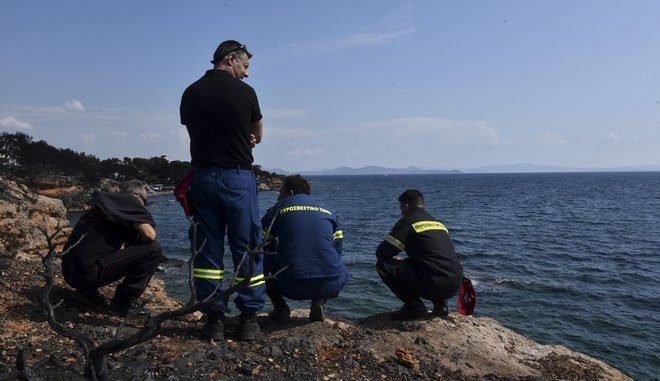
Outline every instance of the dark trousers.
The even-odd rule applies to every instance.
[[[460,286],[461,279],[448,278],[432,279],[420,272],[406,260],[396,260],[391,258],[378,260],[376,266],[378,274],[391,291],[404,303],[421,303],[420,298],[426,299],[435,303],[443,301],[452,297],[456,294]]]
[[[275,305],[285,302],[283,297],[294,300],[320,300],[324,301],[337,297],[348,279],[348,273],[344,271],[339,277],[320,278],[296,279],[291,280],[286,278],[279,278],[266,281],[266,293]]]
[[[100,264],[84,269],[76,263],[74,252],[66,255],[74,254],[71,259],[63,262],[63,274],[67,283],[81,292],[90,292],[123,278],[122,282],[117,285],[113,300],[121,304],[125,304],[138,297],[144,292],[160,261],[162,251],[158,242],[154,241],[149,243],[138,243],[107,254],[101,259]]]

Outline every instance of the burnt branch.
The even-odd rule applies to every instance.
[[[61,300],[55,305],[52,304],[50,296],[53,286],[53,258],[60,257],[66,254],[73,248],[79,244],[85,237],[83,234],[80,239],[70,246],[63,253],[58,253],[53,240],[56,235],[63,229],[58,225],[53,234],[48,234],[45,228],[40,227],[39,230],[45,235],[49,250],[45,256],[42,256],[42,261],[45,270],[43,275],[45,279],[45,285],[44,289],[40,295],[40,302],[42,310],[49,324],[54,331],[60,335],[71,339],[77,342],[83,351],[86,367],[86,373],[89,371],[88,367],[90,363],[90,353],[94,345],[93,341],[81,331],[74,328],[68,328],[56,320],[55,309],[61,304]]]
[[[188,262],[189,278],[189,287],[191,295],[190,299],[188,303],[191,305],[197,302],[196,287],[195,289],[193,273],[194,269],[194,263],[197,256],[202,250],[206,243],[206,237],[198,248],[197,243],[197,227],[199,223],[194,221],[193,216],[187,216],[192,228],[191,247],[191,256]]]

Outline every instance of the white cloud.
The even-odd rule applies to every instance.
[[[81,133],[80,132],[79,137],[83,142],[86,146],[90,146],[94,145],[96,137],[95,134],[91,133]]]
[[[297,150],[290,151],[285,153],[285,155],[290,156],[313,156],[324,155],[325,153],[326,152],[322,149],[295,149]]]
[[[382,165],[394,167],[417,166],[423,165],[429,168],[444,168],[455,167],[460,163],[458,157],[482,157],[485,150],[490,153],[506,151],[510,144],[502,138],[496,128],[483,121],[460,121],[435,117],[408,117],[353,125],[335,126],[331,128],[307,128],[299,127],[268,129],[263,147],[257,147],[257,161],[261,164],[293,170],[328,168],[345,165],[350,166]]]
[[[276,137],[288,139],[315,138],[319,138],[323,133],[323,131],[312,129],[314,128],[305,128],[283,127],[273,127],[269,126],[266,128],[264,128],[264,133],[265,139],[268,139]]]
[[[173,129],[168,132],[169,137],[174,141],[178,142],[178,144],[182,147],[186,147],[186,149],[189,147],[190,141],[189,135],[186,128],[184,127],[178,127],[180,128]]]
[[[140,133],[139,135],[141,139],[149,141],[154,141],[160,138],[161,134],[157,133]]]
[[[620,134],[612,132],[608,132],[603,136],[603,140],[609,142],[616,142],[621,140],[622,138]]]
[[[396,41],[399,38],[417,31],[415,28],[409,28],[407,29],[394,32],[374,33],[361,33],[348,36],[340,40],[335,44],[339,47],[354,47],[370,45],[379,45]]]
[[[331,38],[302,42],[296,42],[286,45],[280,50],[286,52],[287,57],[311,54],[324,54],[331,53],[351,48],[355,48],[368,46],[390,44],[405,36],[415,33],[419,29],[412,27],[408,27],[390,31],[366,32],[358,32],[346,35],[336,36]]]
[[[459,121],[430,117],[416,117],[412,118],[403,118],[365,124],[364,126],[371,129],[378,129],[380,134],[386,134],[397,140],[404,140],[411,139],[421,141],[433,141],[440,145],[456,144],[466,142],[479,142],[491,146],[498,146],[506,143],[499,135],[496,129],[490,126],[485,121]]]
[[[85,111],[85,108],[81,102],[77,100],[70,100],[72,101],[65,102],[65,108],[72,111]]]
[[[17,129],[30,130],[34,129],[30,124],[26,122],[22,122],[10,116],[11,117],[7,117],[0,119],[0,126],[5,127],[5,129]]]
[[[264,110],[264,115],[266,115],[270,118],[298,118],[302,117],[309,112],[309,110],[301,109],[292,109],[277,108],[271,109]]]
[[[565,146],[567,145],[567,142],[556,132],[551,130],[547,130],[538,135],[538,138],[542,141],[547,143],[556,145]]]
[[[110,131],[109,134],[110,136],[118,141],[122,144],[125,143],[126,139],[128,135],[126,132],[120,131]]]

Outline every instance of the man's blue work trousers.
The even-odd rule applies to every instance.
[[[195,170],[191,186],[191,195],[194,212],[194,221],[198,222],[196,244],[198,249],[206,239],[204,246],[195,259],[193,274],[198,301],[203,301],[212,294],[221,292],[223,278],[233,279],[233,273],[225,274],[223,260],[226,234],[235,269],[238,266],[248,247],[254,249],[261,243],[261,228],[257,198],[256,179],[252,171],[235,168],[210,167]],[[239,311],[254,312],[263,309],[265,288],[263,277],[262,256],[256,256],[251,281],[257,283],[238,292],[234,302]],[[246,256],[233,282],[239,282],[248,276],[249,256]],[[202,312],[209,313],[221,310],[227,311],[227,299],[220,301]]]

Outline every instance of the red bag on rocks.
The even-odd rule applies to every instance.
[[[457,308],[457,312],[462,315],[467,316],[472,314],[474,310],[476,302],[476,294],[473,286],[469,278],[464,276],[460,289],[458,299]]]

